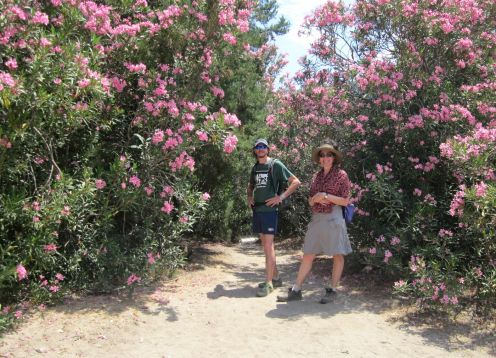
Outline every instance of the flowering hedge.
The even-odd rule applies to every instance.
[[[210,198],[210,194],[199,191],[195,177],[195,151],[205,146],[213,146],[228,154],[235,149],[238,141],[234,132],[241,123],[237,116],[223,108],[224,89],[222,83],[234,70],[236,61],[257,61],[267,55],[268,49],[251,47],[245,39],[254,5],[251,1],[181,1],[149,2],[144,0],[99,2],[72,0],[29,1],[3,1],[0,14],[0,250],[0,304],[8,304],[31,296],[32,302],[46,302],[61,295],[66,288],[106,290],[116,284],[133,285],[141,280],[141,275],[156,268],[172,269],[181,263],[182,255],[180,241],[203,214]],[[3,313],[12,309],[4,306]]]
[[[422,302],[444,306],[459,305],[461,297],[475,300],[482,307],[494,306],[496,299],[495,183],[496,73],[495,57],[496,39],[494,32],[496,9],[494,1],[479,0],[469,1],[448,0],[440,2],[426,1],[360,0],[351,6],[331,1],[306,18],[305,29],[318,34],[300,73],[281,90],[267,121],[278,147],[274,149],[288,161],[303,159],[298,166],[302,178],[308,181],[314,169],[309,161],[311,147],[327,137],[336,139],[346,155],[345,166],[353,183],[353,199],[359,208],[357,218],[351,229],[354,246],[364,262],[394,273],[402,278],[395,285],[398,291],[416,297]],[[292,222],[301,224],[297,215]]]

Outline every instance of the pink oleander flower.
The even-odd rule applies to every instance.
[[[39,202],[35,201],[34,201],[31,206],[34,211],[39,211],[41,210],[41,206]]]
[[[210,194],[206,192],[202,194],[202,200],[207,201],[209,200],[211,196],[210,195]]]
[[[66,278],[60,273],[57,273],[55,276],[57,280],[62,281]]]
[[[179,221],[182,223],[187,223],[189,220],[188,216],[183,216],[181,217],[180,217]]]
[[[453,198],[451,203],[449,212],[451,216],[455,216],[456,215],[460,216],[463,214],[463,210],[465,202],[464,198],[465,196],[465,191],[466,187],[464,185],[460,185],[460,190],[456,192],[454,197]]]
[[[174,189],[170,186],[164,186],[162,190],[163,190],[164,196],[168,195],[172,195],[174,193]]]
[[[371,181],[376,181],[377,178],[374,173],[367,173],[366,176],[367,179]]]
[[[204,141],[204,142],[208,141],[208,137],[207,133],[206,133],[202,131],[197,131],[196,133],[198,137],[198,138],[200,141]]]
[[[9,313],[11,311],[11,307],[10,306],[6,306],[2,309],[1,313],[5,315]]]
[[[85,88],[89,86],[90,84],[90,80],[88,79],[83,79],[78,81],[78,86],[81,88]]]
[[[171,203],[166,201],[165,203],[164,201],[163,208],[162,206],[161,211],[167,213],[165,214],[170,214],[174,208],[174,205]]]
[[[147,253],[147,262],[150,264],[155,264],[156,260],[155,262],[155,258],[153,254],[151,253]]]
[[[369,248],[368,252],[372,255],[375,255],[377,251],[375,247],[373,248]]]
[[[229,135],[225,138],[224,143],[224,152],[229,154],[233,152],[236,147],[238,140],[236,136],[234,135]]]
[[[394,255],[388,250],[386,250],[385,253],[384,258],[384,262],[387,263],[388,263],[389,259]]]
[[[444,294],[442,298],[439,300],[444,304],[448,304],[450,303],[450,299],[448,295]]]
[[[476,191],[476,196],[480,197],[484,197],[486,195],[488,186],[482,180],[481,182],[475,185]]]
[[[276,116],[271,114],[266,117],[266,124],[269,126],[273,126],[276,120]]]
[[[151,195],[154,191],[153,187],[148,186],[144,189],[145,191],[147,196],[151,196]]]
[[[134,282],[138,282],[141,281],[141,278],[138,276],[134,274],[132,274],[128,277],[127,281],[127,285],[129,286],[133,284]]]
[[[66,205],[65,205],[63,210],[61,210],[61,215],[65,216],[69,216],[70,214],[70,207]]]
[[[239,120],[235,114],[231,114],[227,113],[224,116],[224,123],[227,125],[231,125],[235,127],[239,127],[241,125],[241,121]]]
[[[36,164],[40,165],[44,163],[45,162],[45,158],[38,156],[36,156],[33,160]]]
[[[211,90],[214,95],[215,96],[220,98],[224,98],[224,92],[222,88],[217,87],[213,86],[212,88],[211,86]]]
[[[27,278],[28,274],[27,270],[25,268],[22,264],[18,264],[16,267],[17,277],[18,275],[18,280],[20,281],[26,278]]]
[[[49,287],[49,291],[53,293],[55,293],[59,291],[60,289],[60,287],[56,285],[52,285]]]
[[[449,230],[444,229],[440,229],[440,232],[439,230],[438,236],[443,237],[451,237],[453,236],[453,232]]]
[[[5,148],[10,149],[12,146],[12,144],[7,137],[2,137],[4,138],[0,138],[0,146],[4,147]],[[1,84],[0,86],[0,91],[1,89]]]
[[[106,182],[102,179],[96,179],[95,182],[95,187],[100,190],[104,189],[106,186]]]
[[[10,87],[14,87],[16,84],[16,82],[12,76],[8,73],[1,71],[0,72],[0,90],[4,89],[3,88],[2,84],[4,84]]]
[[[16,59],[12,58],[9,58],[5,63],[5,64],[9,69],[14,70],[18,68],[18,65]]]
[[[24,313],[20,310],[16,310],[18,311],[15,311],[14,316],[17,320],[18,319],[22,318],[23,314]]]
[[[141,185],[141,180],[135,175],[134,175],[130,177],[129,181],[132,185],[136,187],[140,187]]]
[[[57,246],[54,244],[48,244],[43,246],[43,250],[46,252],[50,252],[55,251],[57,250]]]
[[[398,245],[400,243],[400,239],[397,237],[393,237],[391,240],[391,245]]]
[[[127,84],[128,83],[124,80],[119,79],[121,78],[116,77],[112,77],[111,80],[112,85],[116,90],[117,92],[121,93],[126,86]]]
[[[152,142],[153,144],[157,144],[163,141],[164,139],[164,135],[165,135],[163,130],[157,129],[156,129],[152,137]]]
[[[137,64],[128,63],[124,63],[125,67],[131,72],[138,73],[145,73],[147,68],[145,64],[141,63]]]
[[[35,15],[34,15],[31,20],[33,22],[31,23],[38,24],[48,25],[49,21],[49,19],[48,15],[42,12],[38,11],[36,11]]]
[[[224,33],[223,36],[224,41],[228,42],[229,44],[234,45],[237,43],[237,39],[236,38],[232,33],[228,32],[229,33]]]

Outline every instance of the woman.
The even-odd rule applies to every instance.
[[[310,190],[310,195],[308,201],[312,209],[312,219],[308,227],[304,242],[303,255],[296,281],[293,287],[289,289],[287,296],[278,296],[278,302],[284,302],[302,299],[301,287],[311,268],[316,255],[323,254],[333,257],[333,265],[330,286],[325,288],[325,293],[320,302],[324,304],[330,302],[336,294],[336,289],[341,277],[344,265],[344,256],[352,252],[342,211],[342,207],[349,204],[350,184],[347,173],[341,169],[342,155],[333,141],[327,140],[326,142],[313,150],[312,157],[313,161],[320,165],[322,169],[314,175]]]

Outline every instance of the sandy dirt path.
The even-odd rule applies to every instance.
[[[325,276],[317,273],[328,267],[329,262],[325,260],[317,262],[314,272],[306,282],[303,302],[276,303],[276,295],[284,293],[287,287],[276,289],[276,293],[264,298],[255,297],[257,283],[263,278],[264,258],[259,245],[255,243],[244,243],[231,247],[212,244],[194,250],[191,264],[175,278],[141,288],[130,298],[118,295],[94,296],[68,300],[63,304],[35,314],[20,325],[17,330],[0,339],[0,357],[211,357],[460,357],[491,357],[496,355],[494,331],[472,330],[470,325],[453,326],[434,323],[420,324],[406,318],[409,314],[383,290],[368,290],[366,284],[357,282],[349,275],[344,278],[340,294],[334,303],[324,305],[318,304]],[[300,251],[278,250],[278,265],[286,284],[292,281],[296,274]]]

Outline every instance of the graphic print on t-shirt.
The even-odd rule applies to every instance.
[[[268,183],[268,173],[266,172],[262,173],[257,173],[255,177],[255,187],[258,188],[266,187]]]

